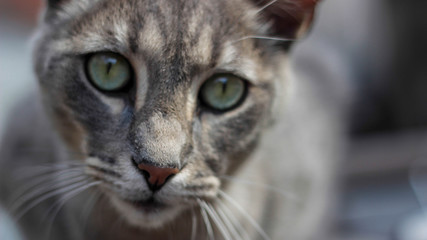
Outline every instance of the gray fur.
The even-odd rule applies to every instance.
[[[271,41],[244,37],[274,34],[274,28],[253,3],[241,0],[172,1],[164,0],[109,0],[87,1],[71,0],[67,1],[51,1],[39,28],[35,45],[34,58],[35,69],[40,85],[42,100],[34,98],[20,110],[26,116],[18,115],[13,121],[1,153],[2,175],[8,182],[2,181],[1,196],[12,196],[15,189],[30,182],[17,180],[19,169],[26,173],[35,171],[34,181],[38,179],[37,168],[39,164],[69,164],[88,179],[85,186],[94,185],[72,198],[51,221],[39,217],[48,214],[51,206],[72,190],[50,198],[31,209],[18,221],[28,239],[175,239],[190,239],[194,229],[196,239],[209,239],[209,228],[200,211],[200,205],[211,218],[214,239],[236,239],[231,222],[242,224],[242,239],[263,239],[264,233],[251,223],[245,213],[250,214],[271,239],[308,239],[319,234],[333,175],[338,118],[333,109],[324,108],[314,86],[303,79],[296,81],[287,68],[287,53]],[[134,84],[127,94],[106,94],[95,89],[86,78],[84,66],[87,54],[101,51],[118,52],[128,59],[133,68]],[[215,72],[232,72],[248,80],[249,86],[246,98],[240,106],[227,112],[220,113],[207,109],[198,102],[198,90],[203,82]],[[161,167],[179,168],[180,172],[153,196],[144,178],[135,165],[143,162]],[[153,211],[140,209],[133,205],[153,198],[162,206]],[[305,10],[300,2],[281,1],[291,13]],[[291,194],[284,196],[258,187],[260,182]],[[61,184],[65,176],[51,174],[52,178],[47,184]],[[232,198],[245,210],[243,214],[223,193]],[[293,21],[292,29],[298,28],[301,23]],[[20,209],[24,208],[34,200],[29,199]],[[254,184],[241,184],[249,178]],[[89,211],[84,218],[82,211]]]

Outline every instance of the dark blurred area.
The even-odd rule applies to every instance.
[[[383,3],[389,21],[388,26],[390,33],[389,42],[383,44],[390,44],[389,54],[389,59],[380,58],[374,59],[359,59],[361,67],[360,76],[364,83],[359,86],[359,91],[356,107],[352,118],[353,122],[352,131],[353,135],[358,136],[382,132],[397,131],[416,128],[424,128],[427,123],[427,96],[425,92],[427,88],[427,69],[425,65],[427,59],[425,43],[427,39],[427,21],[425,12],[427,1],[410,1],[390,0]],[[376,64],[371,65],[372,61],[388,61],[388,67],[383,69],[375,68]],[[375,46],[366,46],[366,48],[375,51]]]
[[[427,69],[425,65],[427,61],[427,20],[425,12],[427,8],[427,1],[411,1],[391,0],[377,2],[385,20],[382,26],[385,34],[381,39],[371,39],[366,42],[372,43],[353,50],[349,56],[353,59],[352,67],[358,80],[355,85],[356,95],[354,106],[351,112],[351,140],[347,157],[342,196],[342,214],[338,229],[344,239],[372,239],[423,240],[427,239],[427,216],[424,211],[427,195],[427,120]],[[375,38],[375,29],[378,22],[371,22],[366,28],[372,29],[367,38]],[[385,51],[385,53],[378,54],[378,51]],[[381,13],[377,11],[373,15]]]
[[[341,173],[341,185],[340,203],[337,207],[336,240],[427,240],[427,214],[423,212],[427,202],[427,66],[427,19],[426,15],[427,1],[381,0],[324,0],[320,9],[318,22],[307,42],[327,42],[338,54],[346,67],[345,71],[349,82],[354,93],[353,103],[350,112],[350,142]],[[3,125],[4,117],[21,93],[24,85],[34,84],[31,78],[30,50],[26,46],[37,17],[37,13],[41,3],[35,0],[0,0],[0,135]],[[10,82],[10,71],[24,71],[19,75]]]

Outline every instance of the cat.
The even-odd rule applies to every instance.
[[[339,118],[332,104],[326,104],[317,84],[296,75],[289,66],[289,51],[293,41],[304,35],[312,22],[317,0],[285,0],[261,1],[239,0],[49,0],[35,35],[33,61],[40,89],[19,106],[12,116],[1,149],[1,198],[27,239],[282,239],[295,240],[320,239],[327,226],[328,205],[332,202],[333,184],[339,141]]]

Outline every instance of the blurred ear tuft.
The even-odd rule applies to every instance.
[[[298,38],[305,34],[311,25],[313,18],[316,6],[319,0],[264,0],[260,1],[252,0],[256,1],[256,5],[262,9],[259,14],[265,17],[267,21],[272,24],[272,34],[278,37],[294,39]]]

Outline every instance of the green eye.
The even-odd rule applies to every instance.
[[[216,110],[224,111],[232,108],[238,105],[244,97],[246,89],[246,85],[244,81],[238,77],[230,74],[222,74],[214,76],[206,81],[201,88],[200,93],[200,97],[203,102],[208,106]]]
[[[87,62],[86,68],[87,70],[88,76],[93,84],[101,90],[108,91],[114,91],[119,90],[125,86],[130,81],[131,75],[131,69],[129,64],[125,58],[118,54],[114,53],[97,53],[92,55],[91,55]]]

